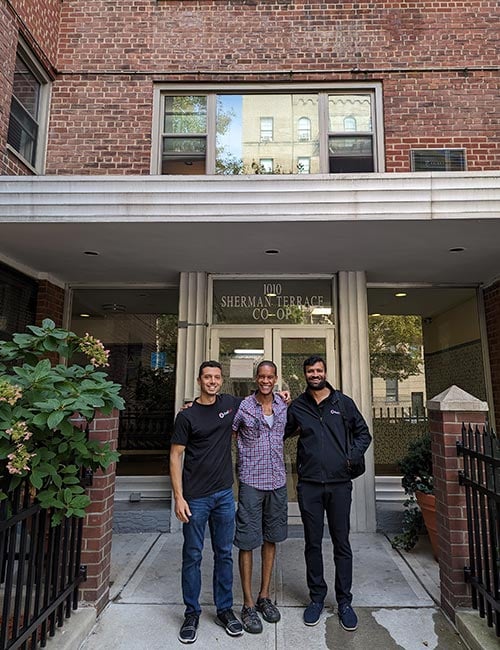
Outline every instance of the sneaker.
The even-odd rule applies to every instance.
[[[179,632],[178,639],[181,643],[189,644],[190,643],[194,643],[197,639],[197,630],[199,622],[199,615],[192,613],[194,614],[187,614],[181,627]]]
[[[315,602],[311,601],[304,611],[303,619],[305,624],[309,626],[314,626],[319,622],[322,611],[324,606],[323,602]]]
[[[347,603],[346,603],[339,605],[338,613],[340,624],[344,630],[353,631],[357,629],[358,625],[358,619],[356,614],[352,607]]]
[[[249,607],[243,606],[241,612],[241,618],[244,630],[249,633],[253,634],[257,634],[262,632],[263,628],[262,623],[255,607]]]
[[[217,624],[225,628],[226,633],[231,636],[239,636],[243,634],[243,627],[240,621],[236,617],[231,609],[227,609],[217,614],[215,621]]]
[[[256,608],[261,614],[265,621],[272,623],[277,623],[281,617],[280,613],[278,609],[272,602],[269,598],[258,598],[256,604]]]

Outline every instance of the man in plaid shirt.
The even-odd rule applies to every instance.
[[[239,486],[239,495],[236,525],[235,545],[239,548],[239,567],[244,599],[241,616],[245,630],[250,633],[262,633],[262,623],[258,611],[267,622],[274,623],[280,620],[280,612],[271,600],[269,590],[277,543],[287,538],[287,501],[286,478],[283,450],[283,439],[287,413],[286,403],[273,390],[277,380],[277,367],[272,361],[263,361],[257,366],[256,375],[257,391],[242,401],[233,423],[233,429],[237,434]],[[257,600],[253,600],[251,587],[252,577],[253,550],[261,546],[262,566],[261,584]]]

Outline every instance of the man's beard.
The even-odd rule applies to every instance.
[[[326,386],[326,378],[318,383],[314,383],[314,384],[307,381],[307,385],[310,390],[317,391],[324,389]]]

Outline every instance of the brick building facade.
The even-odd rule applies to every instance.
[[[162,386],[174,386],[176,408],[194,393],[196,366],[209,355],[224,360],[234,389],[244,386],[244,349],[259,349],[276,360],[284,380],[295,377],[295,361],[314,349],[328,356],[331,379],[354,397],[367,416],[371,410],[367,313],[418,314],[424,319],[435,365],[467,351],[493,415],[500,416],[500,349],[498,345],[500,201],[498,2],[484,0],[475,2],[306,2],[251,0],[47,0],[0,0],[0,261],[40,281],[37,318],[50,315],[63,324],[109,333],[109,343],[124,351],[119,368],[138,379],[131,359],[151,357],[148,380],[162,369]],[[178,316],[177,357],[162,355],[156,334],[149,342],[128,341],[117,321],[121,312]],[[356,484],[354,530],[375,530],[373,458],[365,477]],[[233,298],[277,308],[243,314],[225,309],[227,292],[217,304],[217,284],[228,281]],[[472,301],[474,327],[467,328],[446,314]],[[308,281],[329,282],[330,290],[310,294]],[[441,375],[451,379],[468,375],[448,368]],[[369,121],[356,109],[361,99],[369,109]],[[290,108],[280,114],[277,98]],[[256,137],[245,131],[252,119]],[[408,301],[393,300],[395,290]],[[245,147],[253,152],[245,163]]]

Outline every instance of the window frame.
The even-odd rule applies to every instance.
[[[262,143],[273,142],[274,136],[274,118],[271,116],[260,116],[260,142]],[[263,125],[267,120],[270,124],[270,128],[263,128]],[[270,133],[270,135],[263,135],[266,133]]]
[[[35,141],[35,155],[33,163],[26,159],[21,152],[16,149],[14,145],[6,143],[8,151],[14,155],[35,174],[43,174],[45,169],[46,154],[48,134],[48,121],[50,100],[52,88],[52,81],[49,75],[23,39],[19,37],[15,59],[15,65],[18,56],[23,62],[40,85],[38,99],[38,109],[36,118],[37,130]],[[9,115],[8,126],[9,128],[12,111],[12,101],[14,98],[14,89],[12,84],[11,100],[9,108]]]
[[[167,95],[198,95],[205,94],[207,98],[207,131],[206,170],[204,176],[218,176],[215,172],[216,138],[216,107],[218,95],[278,94],[318,93],[319,156],[320,166],[319,174],[337,175],[329,172],[328,143],[328,96],[332,94],[371,94],[373,119],[372,130],[374,172],[360,172],[361,173],[379,173],[385,171],[384,139],[383,90],[381,82],[344,82],[337,84],[326,83],[314,84],[230,84],[222,86],[204,83],[169,83],[161,82],[155,84],[153,89],[152,136],[150,167],[151,174],[161,175],[162,163],[162,123],[164,102],[163,98]],[[228,175],[227,179],[237,177]]]

